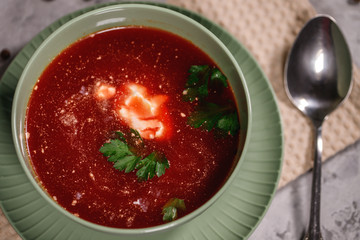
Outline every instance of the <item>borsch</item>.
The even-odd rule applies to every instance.
[[[28,104],[25,127],[28,154],[39,183],[56,202],[74,215],[94,223],[115,228],[141,228],[159,225],[183,216],[197,209],[214,195],[225,182],[233,167],[238,147],[240,130],[238,114],[233,94],[226,78],[211,59],[200,49],[187,40],[168,32],[150,27],[131,26],[104,30],[84,37],[63,50],[46,68],[35,85]]]

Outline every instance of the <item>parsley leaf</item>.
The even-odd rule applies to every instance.
[[[126,139],[124,133],[118,131],[116,132],[115,133],[121,141],[126,143]]]
[[[106,143],[100,148],[100,152],[105,156],[108,157],[108,161],[113,162],[114,162],[114,168],[119,170],[121,171],[125,170],[125,173],[128,173],[134,170],[136,166],[140,159],[140,158],[134,155],[129,149],[128,145],[124,142],[118,139],[114,139],[109,142],[110,143]]]
[[[235,135],[238,130],[239,130],[240,126],[237,113],[236,111],[234,112],[232,112],[221,117],[217,123],[217,125],[216,127],[222,130],[231,134],[231,135]]]
[[[240,128],[236,107],[231,106],[234,104],[229,103],[228,105],[222,106],[214,103],[203,101],[210,94],[219,94],[218,91],[212,91],[215,89],[220,91],[222,87],[227,88],[228,86],[227,78],[216,66],[200,65],[192,65],[189,70],[190,75],[185,85],[185,89],[183,93],[183,100],[192,102],[198,100],[199,102],[194,112],[189,115],[188,124],[193,127],[196,128],[202,127],[208,131],[210,131],[214,128],[218,129],[228,134],[235,135]]]
[[[161,176],[165,173],[165,169],[169,168],[169,164],[167,159],[163,156],[160,154],[156,152],[152,152],[152,153],[143,159],[138,163],[136,167],[138,170],[136,174],[140,180],[145,180],[153,178],[155,174],[159,177]]]
[[[184,200],[176,198],[172,198],[165,204],[162,210],[163,217],[163,221],[165,222],[169,222],[174,220],[177,219],[178,215],[178,211],[186,211],[186,208]]]
[[[183,100],[186,101],[192,102],[196,100],[202,100],[209,95],[209,87],[214,84],[220,83],[223,87],[228,87],[227,80],[226,76],[217,68],[206,65],[192,65],[189,70],[190,75],[188,76],[188,80],[185,85],[185,89],[183,92]]]
[[[198,106],[194,112],[189,116],[188,120],[188,124],[193,127],[196,128],[202,127],[208,131],[213,130],[211,129],[216,128],[232,135],[236,134],[240,127],[237,112],[235,108],[230,106],[221,106],[214,103],[205,103]]]
[[[133,129],[130,129],[131,135],[131,137],[134,142],[143,144],[143,140],[140,134],[137,130]]]
[[[211,81],[214,82],[219,82],[222,86],[226,88],[227,87],[228,87],[227,79],[225,75],[217,68],[214,68],[211,75]]]
[[[169,169],[169,163],[165,156],[155,151],[143,158],[133,152],[138,152],[136,148],[139,144],[136,143],[140,141],[142,145],[144,143],[139,133],[135,130],[131,128],[131,139],[128,141],[135,143],[136,146],[129,145],[126,140],[124,133],[120,132],[115,132],[120,139],[113,139],[109,142],[103,144],[99,151],[105,156],[108,157],[108,161],[114,163],[113,167],[118,170],[127,173],[137,170],[136,175],[140,181],[145,181],[154,177],[155,175],[159,177],[165,173],[165,169]]]

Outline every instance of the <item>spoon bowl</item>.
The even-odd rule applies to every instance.
[[[321,15],[312,19],[303,27],[295,41],[288,57],[285,68],[285,89],[288,96],[294,105],[306,116],[312,121],[314,127],[315,137],[314,144],[315,148],[312,187],[310,217],[309,229],[304,239],[314,240],[322,239],[320,228],[320,204],[321,182],[321,156],[323,144],[322,143],[322,124],[329,114],[337,108],[349,94],[352,84],[352,62],[350,52],[347,44],[341,32],[334,19],[325,15]]]
[[[290,52],[285,69],[285,86],[288,96],[299,109],[312,120],[321,123],[346,97],[350,91],[352,70],[351,58],[348,46],[339,28],[333,19],[328,16],[323,15],[311,19],[304,27],[299,34]]]

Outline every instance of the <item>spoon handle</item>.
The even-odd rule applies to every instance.
[[[315,140],[314,145],[315,149],[314,160],[313,173],[312,184],[311,199],[310,220],[309,225],[308,232],[305,237],[305,240],[322,240],[321,232],[320,227],[321,227],[320,222],[320,206],[321,200],[320,196],[321,192],[321,166],[322,162],[321,159],[323,146],[322,135],[322,127],[320,123],[320,126],[315,126]]]

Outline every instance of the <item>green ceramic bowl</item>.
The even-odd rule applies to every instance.
[[[160,7],[141,4],[119,4],[98,9],[84,14],[71,20],[59,28],[46,39],[32,56],[24,70],[17,86],[13,101],[12,116],[12,133],[18,157],[26,174],[41,196],[68,218],[70,222],[74,221],[80,223],[89,228],[99,231],[126,236],[127,235],[138,235],[167,230],[189,221],[204,211],[217,200],[230,184],[238,172],[249,141],[249,135],[251,127],[251,112],[249,96],[245,80],[240,68],[231,53],[217,37],[204,27],[195,21],[177,12]],[[241,119],[242,132],[235,164],[231,174],[221,189],[209,200],[199,208],[191,213],[175,221],[158,226],[140,229],[123,229],[107,227],[95,224],[79,218],[64,209],[53,200],[43,189],[39,184],[29,161],[26,147],[24,126],[27,104],[36,81],[52,59],[68,46],[79,39],[89,34],[108,28],[131,25],[137,25],[153,27],[168,31],[178,35],[190,41],[209,55],[220,68],[228,78],[233,89]]]

